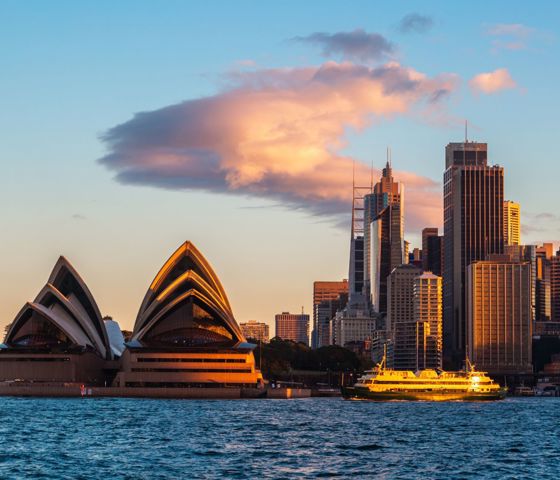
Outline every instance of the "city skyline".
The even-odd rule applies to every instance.
[[[521,204],[522,243],[560,242],[554,175],[543,175],[543,168],[553,171],[555,150],[547,139],[558,126],[556,96],[548,97],[560,74],[553,59],[558,49],[550,14],[521,8],[504,16],[503,5],[485,5],[485,18],[466,6],[430,2],[419,5],[400,3],[363,21],[374,8],[364,3],[337,19],[343,4],[331,2],[329,18],[317,18],[311,6],[298,6],[299,18],[292,22],[278,8],[279,28],[257,29],[251,24],[228,25],[227,18],[235,6],[196,7],[189,17],[180,3],[168,11],[139,3],[136,10],[107,4],[111,19],[82,6],[67,4],[47,10],[37,4],[0,6],[8,27],[2,32],[6,65],[22,74],[1,79],[8,92],[1,157],[6,170],[0,195],[5,228],[1,238],[4,263],[0,305],[2,327],[13,320],[21,305],[43,285],[55,260],[63,254],[83,273],[104,314],[112,316],[125,329],[131,329],[145,286],[144,281],[172,247],[189,238],[202,246],[229,293],[235,317],[239,323],[255,318],[272,326],[275,312],[301,310],[311,315],[313,280],[332,281],[347,277],[353,160],[360,183],[369,185],[371,162],[378,180],[388,144],[392,148],[395,180],[405,184],[407,195],[406,240],[420,248],[422,227],[442,227],[442,180],[445,144],[462,141],[464,118],[469,119],[469,139],[488,143],[490,164],[499,163],[507,173],[504,197]],[[282,111],[294,130],[279,143],[253,125],[256,118],[264,129],[278,127],[280,119],[269,110]],[[347,87],[352,94],[345,97],[350,113],[345,113],[332,103],[332,95]],[[172,134],[186,135],[193,125],[201,143],[177,143]],[[195,20],[212,14],[216,20],[209,32],[194,28]],[[370,99],[363,93],[381,87],[402,93]],[[322,105],[331,118],[320,123],[309,114]],[[207,39],[213,35],[227,35],[234,44],[222,52],[220,39]],[[140,136],[155,121],[169,130]],[[207,56],[186,47],[204,39]],[[543,79],[537,66],[552,62],[551,74]],[[143,37],[134,35],[136,27],[153,26]],[[123,27],[121,31],[102,29],[106,22]],[[232,154],[240,145],[246,148],[241,158]],[[238,39],[232,34],[245,26],[247,32]],[[437,60],[430,55],[434,47],[442,51]],[[177,156],[177,150],[190,149],[188,157]],[[47,20],[52,31],[43,39]],[[160,147],[176,156],[161,156]],[[161,41],[151,47],[152,33]],[[270,147],[281,153],[266,155]],[[266,13],[254,11],[257,20]],[[210,122],[211,131],[200,126]]]

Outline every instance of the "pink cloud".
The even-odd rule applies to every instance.
[[[349,215],[353,166],[356,162],[356,177],[361,184],[369,185],[370,171],[368,167],[343,154],[346,129],[360,130],[385,118],[423,111],[429,116],[456,87],[457,76],[446,74],[431,78],[413,69],[392,63],[373,68],[351,63],[328,62],[318,67],[244,71],[228,77],[229,85],[224,91],[213,96],[190,100],[153,111],[138,113],[130,120],[107,131],[102,137],[110,152],[99,161],[117,173],[116,179],[121,183],[148,185],[171,189],[194,189],[275,199],[288,206],[302,207],[311,213],[338,217]],[[396,171],[396,178],[406,184],[408,228],[416,229],[441,222],[441,195],[439,184],[427,178],[413,173]]]
[[[518,86],[511,76],[508,70],[504,68],[500,68],[491,72],[481,73],[475,76],[468,82],[473,92],[478,93],[493,94],[504,90],[516,88]]]

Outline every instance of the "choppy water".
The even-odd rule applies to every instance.
[[[207,401],[118,399],[46,399],[0,398],[0,478],[138,479],[191,478],[315,478],[333,476],[363,478],[558,478],[560,474],[560,399],[514,399],[493,403],[386,403],[350,402],[337,399]]]

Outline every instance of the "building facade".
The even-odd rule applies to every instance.
[[[330,321],[330,339],[333,345],[347,346],[349,344],[364,343],[369,342],[371,347],[371,341],[377,326],[375,317],[368,317],[346,316],[342,312],[338,312],[336,316]]]
[[[25,304],[10,325],[0,349],[0,380],[16,380],[26,382],[32,382],[37,385],[44,383],[85,383],[93,385],[103,385],[111,381],[117,367],[112,363],[115,358],[114,351],[122,351],[122,345],[111,346],[105,325],[95,300],[88,287],[68,260],[61,256],[55,265],[46,284],[33,301]]]
[[[417,347],[416,343],[417,331],[414,313],[414,279],[422,274],[422,269],[410,264],[404,264],[393,269],[388,279],[387,331],[391,333],[393,341],[393,355],[394,369],[414,370],[416,366],[416,355]]]
[[[240,323],[240,327],[242,332],[246,339],[250,339],[255,340],[259,342],[267,343],[270,341],[269,330],[269,325],[263,322],[259,322],[255,320],[249,320],[248,322]]]
[[[276,337],[286,340],[291,340],[297,343],[304,343],[305,345],[309,345],[309,324],[310,318],[308,314],[300,313],[302,314],[292,314],[288,312],[281,312],[283,313],[275,315]]]
[[[348,297],[348,280],[345,279],[341,281],[316,281],[313,285],[313,328],[311,344],[313,348],[329,345],[329,321],[333,318],[337,311],[345,307]]]
[[[451,369],[459,368],[464,360],[466,339],[466,289],[467,268],[473,262],[486,259],[489,254],[503,254],[504,239],[503,218],[504,191],[504,175],[503,168],[499,166],[488,166],[486,143],[465,142],[448,144],[446,148],[446,168],[444,176],[444,270],[443,278],[444,327],[444,367]]]
[[[414,279],[413,303],[414,309],[414,321],[416,325],[416,340],[415,344],[416,362],[416,370],[427,369],[442,369],[443,339],[443,323],[442,278],[428,272],[425,272]]]
[[[237,387],[254,387],[262,382],[262,375],[256,367],[253,352],[255,345],[248,343],[234,317],[225,291],[212,267],[195,246],[187,241],[179,247],[163,265],[148,288],[140,307],[131,337],[122,358],[122,366],[114,382],[114,386],[137,388]]]
[[[443,237],[439,235],[438,228],[426,228],[422,230],[422,263],[424,271],[428,271],[433,273],[438,276],[442,276],[443,260]]]
[[[521,245],[520,207],[518,203],[509,200],[505,200],[503,209],[504,235],[504,245]]]
[[[370,219],[365,228],[367,232],[365,261],[367,266],[365,274],[366,278],[366,293],[375,313],[385,313],[387,309],[387,279],[393,269],[404,263],[404,186],[393,179],[391,164],[388,162],[383,170],[381,179],[375,186],[372,194],[366,196],[366,220]]]
[[[479,369],[493,373],[532,373],[532,332],[531,309],[531,267],[529,262],[514,262],[504,255],[496,255],[485,261],[477,261],[468,266],[467,285],[467,341],[469,358]]]

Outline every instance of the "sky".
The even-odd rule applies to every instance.
[[[405,184],[405,237],[418,247],[421,228],[442,225],[441,196],[445,144],[465,139],[464,122],[468,121],[468,139],[489,143],[489,162],[504,166],[506,197],[521,203],[523,243],[560,242],[558,150],[553,140],[560,130],[560,57],[558,19],[560,8],[555,2],[336,1],[230,2],[137,1],[54,2],[5,0],[0,3],[0,168],[0,255],[0,326],[10,323],[24,303],[33,299],[46,281],[59,255],[66,256],[88,284],[103,314],[112,316],[125,329],[131,329],[146,289],[167,258],[185,240],[193,241],[213,266],[228,293],[237,321],[258,320],[273,325],[275,312],[311,310],[313,281],[348,278],[352,169],[359,183],[369,184],[371,164],[376,177],[390,147],[396,179]]]

